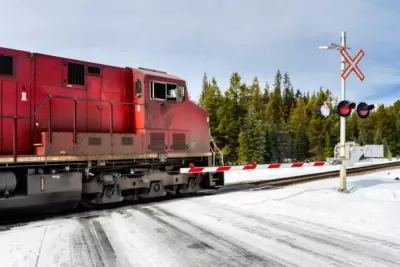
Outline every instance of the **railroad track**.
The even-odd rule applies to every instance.
[[[228,193],[245,190],[253,190],[258,189],[263,190],[273,189],[294,184],[305,183],[320,180],[332,178],[339,175],[339,170],[327,172],[275,179],[240,183],[237,184],[227,185],[217,190],[206,190],[198,192],[197,194],[187,195],[180,197],[171,196],[139,201],[134,203],[119,203],[90,211],[82,210],[83,211],[62,212],[33,216],[29,216],[22,218],[5,219],[0,219],[0,231],[7,230],[16,227],[24,225],[31,222],[54,219],[65,219],[78,217],[80,218],[95,217],[112,211],[119,208],[125,208],[134,205],[143,205],[149,203],[154,203],[162,201],[171,201],[184,198],[198,197],[210,195],[216,195]],[[347,169],[347,176],[353,176],[381,171],[385,170],[396,169],[400,168],[400,161],[373,165],[366,165],[349,169]]]

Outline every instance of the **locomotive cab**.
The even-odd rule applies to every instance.
[[[209,141],[210,143],[209,132],[208,113],[189,99],[186,83],[183,79],[163,72],[140,68],[136,76],[142,76],[144,85],[142,89],[142,93],[135,103],[143,104],[143,109],[138,106],[135,108],[137,122],[136,127],[138,133],[146,134],[149,141],[148,148],[150,152],[165,153],[167,158],[207,158],[211,156]]]

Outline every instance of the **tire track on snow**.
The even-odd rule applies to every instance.
[[[154,213],[156,211],[162,214],[187,225],[195,229],[202,234],[222,245],[225,247],[229,248],[235,252],[235,253],[239,254],[247,259],[252,262],[258,264],[262,266],[288,266],[293,265],[287,262],[283,263],[279,262],[279,259],[274,259],[274,255],[268,255],[268,257],[254,253],[246,249],[232,241],[228,240],[228,239],[221,236],[215,234],[192,222],[188,220],[177,215],[173,214],[166,210],[160,207],[156,206],[152,206],[152,208],[146,208]],[[183,231],[181,228],[177,228],[178,231]],[[191,236],[194,236],[189,233],[185,233]],[[156,216],[162,220],[159,216],[155,215]],[[165,223],[169,224],[168,222]]]
[[[91,219],[80,218],[78,221],[82,226],[81,233],[81,237],[75,237],[73,242],[74,254],[78,254],[81,259],[88,256],[82,253],[82,248],[87,250],[91,260],[93,266],[112,267],[117,267],[117,258],[114,250],[104,230],[99,221]]]
[[[373,261],[377,261],[388,266],[387,264],[390,264],[390,266],[399,266],[400,261],[394,261],[381,256],[379,252],[377,252],[369,247],[351,242],[346,241],[342,239],[338,238],[333,235],[328,235],[321,233],[317,233],[301,228],[297,226],[293,226],[286,223],[278,222],[272,219],[268,219],[264,217],[257,215],[245,212],[239,210],[235,210],[229,207],[224,206],[223,208],[213,207],[213,209],[219,210],[222,212],[228,211],[235,214],[258,221],[262,222],[262,223],[278,230],[282,230],[315,242],[331,246],[343,251],[357,255],[361,256],[363,258],[368,258]]]

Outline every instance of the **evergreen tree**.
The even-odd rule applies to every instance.
[[[321,115],[315,112],[311,112],[311,118],[308,129],[308,134],[310,142],[310,152],[315,159],[316,160],[324,160],[325,137],[324,132],[324,123],[323,119]],[[307,105],[309,110],[322,106],[326,100],[326,94],[321,89],[318,94],[312,97],[309,101]]]
[[[239,164],[247,164],[247,159],[246,146],[244,134],[242,131],[239,133],[238,144],[239,142],[238,156],[238,160],[237,160]]]
[[[293,154],[292,156],[296,161],[303,160],[309,156],[309,142],[307,134],[307,128],[309,121],[306,111],[306,107],[301,96],[300,95],[296,102],[297,102],[296,106],[293,110],[291,114],[287,129],[293,140],[294,140],[293,145]]]
[[[250,93],[249,106],[254,106],[257,118],[262,119],[262,113],[264,109],[264,101],[263,99],[264,97],[261,91],[259,82],[257,76],[256,78],[255,76],[249,89]],[[249,109],[249,107],[246,108]]]
[[[266,113],[265,118],[266,128],[268,129],[268,133],[272,156],[272,160],[281,162],[285,158],[288,147],[288,138],[285,139],[284,124],[283,126],[284,120],[283,116],[284,108],[281,92],[281,81],[282,77],[279,70],[278,70],[275,78],[274,89],[269,102],[266,108]]]
[[[238,158],[238,154],[240,126],[240,122],[242,115],[243,110],[240,104],[240,97],[243,90],[241,79],[238,73],[234,72],[231,77],[229,89],[225,91],[224,102],[223,100],[218,110],[219,123],[218,126],[218,131],[223,137],[223,150],[227,160],[231,162],[235,162]]]
[[[265,83],[265,84],[263,96],[264,101],[264,105],[267,105],[269,103],[271,96],[270,88],[268,82]]]
[[[206,97],[207,91],[209,86],[209,82],[208,77],[206,73],[204,73],[202,83],[202,90],[200,95],[199,102],[200,106],[205,107],[207,106],[204,104],[204,100]]]
[[[255,106],[250,106],[245,119],[243,134],[244,147],[244,151],[246,156],[247,161],[255,160],[258,162],[262,162],[263,158],[263,142],[264,144],[263,135],[263,127],[262,122],[257,113]]]
[[[203,85],[204,87],[201,93],[200,101],[199,105],[207,111],[209,115],[209,123],[212,137],[214,138],[218,146],[222,145],[221,141],[221,135],[222,133],[218,131],[219,120],[218,115],[218,110],[223,102],[220,90],[218,86],[215,78],[212,78],[211,84],[206,78],[206,73],[203,80]]]
[[[332,157],[333,155],[333,151],[331,143],[331,139],[329,135],[326,134],[325,137],[325,145],[324,156],[325,158]]]
[[[295,102],[294,94],[290,79],[288,74],[287,71],[284,75],[283,80],[283,85],[284,89],[283,94],[283,104],[284,102],[283,114],[284,122],[287,122],[289,119],[290,114]]]

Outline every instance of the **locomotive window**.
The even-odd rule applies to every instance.
[[[13,74],[13,58],[9,56],[0,55],[0,75],[8,75],[12,76]]]
[[[142,94],[142,91],[141,84],[140,80],[137,80],[135,84],[135,94],[137,98],[140,98]]]
[[[177,101],[180,102],[185,100],[185,88],[183,87],[178,87],[177,90]]]
[[[100,75],[101,73],[100,67],[90,66],[88,66],[88,74],[96,75]]]
[[[167,100],[171,101],[180,102],[184,100],[184,87],[178,86],[174,84],[167,84]]]
[[[75,85],[85,85],[85,69],[83,64],[72,63],[68,63],[68,84]]]
[[[173,84],[167,84],[167,100],[177,101],[176,100],[176,90],[177,86]]]
[[[166,85],[165,83],[153,82],[151,84],[151,98],[153,99],[162,100],[166,100]]]
[[[163,83],[157,82],[152,82],[151,85],[151,99],[164,100],[176,102],[179,102],[184,100],[184,87],[177,86],[176,84]]]

